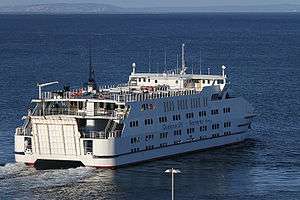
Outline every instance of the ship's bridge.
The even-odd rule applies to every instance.
[[[149,89],[161,86],[166,86],[172,90],[194,89],[197,91],[201,91],[204,87],[214,85],[220,85],[222,90],[226,83],[226,76],[220,75],[212,75],[190,74],[167,73],[132,73],[129,77],[129,85],[133,88],[140,90]]]

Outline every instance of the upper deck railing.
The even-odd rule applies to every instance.
[[[142,101],[150,99],[166,98],[167,97],[177,96],[190,95],[199,93],[200,92],[194,89],[173,90],[161,91],[163,90],[147,92],[143,91],[123,91],[121,90],[117,92],[109,90],[110,89],[101,89],[103,90],[99,90],[96,94],[86,92],[86,90],[63,91],[53,92],[45,92],[41,95],[43,100],[47,100],[70,99],[84,99],[105,100],[109,100],[123,103],[130,102],[138,101]]]

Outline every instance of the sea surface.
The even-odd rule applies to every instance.
[[[115,15],[0,15],[0,199],[135,199],[140,200],[171,199],[171,178],[163,172],[172,167],[179,169],[183,172],[175,177],[175,199],[236,199],[247,199],[251,200],[266,199],[300,199],[300,13],[275,14],[219,14]],[[187,62],[190,71],[206,73],[208,67],[212,73],[221,73],[221,64],[227,66],[226,72],[236,95],[241,95],[253,104],[257,114],[250,131],[251,139],[237,145],[150,162],[115,170],[84,168],[38,170],[14,162],[14,129],[22,124],[22,116],[26,114],[31,98],[37,97],[37,83],[59,80],[60,85],[48,89],[60,88],[64,85],[79,87],[87,81],[88,71],[88,56],[89,42],[91,43],[92,57],[98,84],[121,83],[127,81],[133,61],[137,63],[137,71],[159,71],[176,68],[176,55],[180,53],[181,44],[186,43]],[[164,51],[167,55],[167,67],[164,66]]]

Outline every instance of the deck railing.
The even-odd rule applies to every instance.
[[[42,95],[42,99],[46,100],[49,99],[90,99],[107,100],[111,100],[123,103],[137,101],[143,101],[149,99],[167,98],[168,97],[179,96],[190,95],[200,93],[194,89],[179,90],[159,91],[155,91],[150,93],[136,92],[132,92],[124,91],[120,92],[108,91],[108,89],[103,89],[105,90],[101,90],[95,94],[91,94],[84,91],[86,90],[80,91],[80,90],[64,92],[44,92]]]

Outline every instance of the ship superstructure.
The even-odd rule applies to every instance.
[[[47,85],[40,85],[39,98],[32,100],[33,108],[24,119],[24,126],[16,128],[15,141],[15,155],[16,161],[34,165],[40,161],[74,161],[79,162],[86,166],[105,167],[113,168],[119,166],[210,148],[240,142],[248,138],[248,130],[254,116],[253,109],[249,103],[241,97],[232,96],[230,92],[230,85],[223,65],[221,75],[188,74],[184,58],[184,46],[182,46],[182,65],[180,70],[166,71],[162,73],[137,73],[137,66],[133,62],[132,70],[127,83],[113,86],[97,86],[95,79],[94,70],[90,62],[90,73],[87,88],[72,89],[66,88],[60,91],[46,92],[41,91],[42,87]]]

